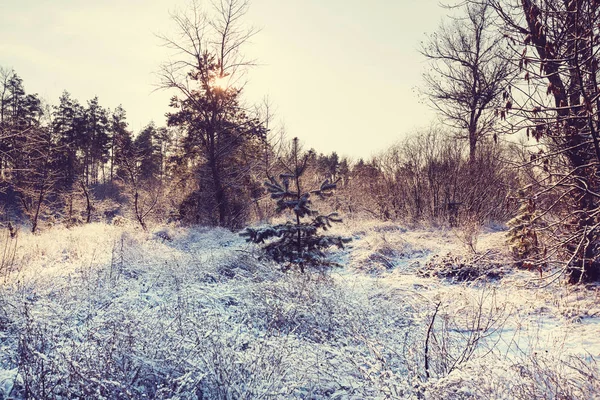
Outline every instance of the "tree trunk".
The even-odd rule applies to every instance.
[[[559,55],[555,54],[552,41],[548,38],[541,22],[542,11],[538,5],[530,0],[520,0],[530,34],[531,41],[535,48],[542,65],[544,74],[549,84],[549,93],[553,96],[557,114],[556,126],[560,129],[561,138],[555,140],[554,144],[562,151],[573,171],[571,206],[577,211],[573,223],[568,227],[575,232],[574,239],[570,239],[565,246],[571,259],[566,269],[568,279],[572,283],[596,281],[600,279],[600,247],[598,243],[599,236],[593,216],[596,210],[596,202],[592,193],[597,193],[600,185],[596,176],[598,165],[590,166],[594,162],[594,158],[600,158],[600,151],[593,126],[590,132],[593,140],[594,152],[582,143],[582,135],[587,127],[590,111],[585,110],[581,101],[584,88],[581,77],[582,63],[586,56],[577,44],[583,43],[581,29],[590,27],[582,26],[585,22],[578,19],[582,1],[566,2],[566,15],[564,21],[564,30],[571,37],[568,42],[564,62]],[[569,82],[564,81],[560,74],[561,70],[569,72]]]
[[[569,282],[574,284],[579,283],[600,281],[600,250],[598,243],[600,239],[594,218],[589,215],[597,208],[593,196],[586,190],[579,188],[575,194],[580,199],[576,202],[576,206],[579,212],[576,221],[576,228],[579,232],[577,238],[581,240],[578,243],[572,242],[567,245],[567,250],[572,256],[572,260],[566,270]],[[584,171],[577,173],[578,180],[585,186],[596,192],[597,185]]]
[[[470,130],[469,135],[469,162],[472,166],[475,162],[476,154],[476,149],[477,139],[475,133]]]
[[[211,171],[214,188],[214,192],[215,200],[217,205],[218,219],[218,226],[227,226],[227,211],[226,196],[224,188],[221,179],[221,177],[216,158],[214,156],[209,158],[209,166]]]
[[[82,181],[81,180],[80,184],[84,193],[84,195],[86,199],[86,212],[87,214],[86,219],[86,223],[90,223],[91,222],[91,218],[92,208],[90,195],[84,182]]]
[[[42,181],[37,200],[36,208],[32,219],[32,228],[31,232],[35,234],[37,229],[40,214],[43,201],[44,201],[45,192],[44,187],[45,182],[43,181]]]
[[[136,187],[134,195],[134,209],[136,216],[137,219],[144,231],[147,231],[147,227],[143,217],[143,214],[139,207],[139,193]]]

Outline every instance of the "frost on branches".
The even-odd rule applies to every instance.
[[[303,273],[306,266],[318,268],[336,265],[328,260],[324,251],[333,246],[343,248],[351,239],[338,236],[322,235],[320,231],[325,231],[334,224],[342,221],[336,212],[323,215],[312,207],[311,196],[316,196],[323,199],[331,196],[336,187],[336,182],[324,181],[318,189],[305,191],[302,185],[302,176],[305,172],[312,153],[301,154],[298,139],[293,139],[290,161],[282,164],[286,172],[281,174],[278,179],[271,177],[265,184],[267,191],[271,194],[271,198],[276,201],[277,213],[288,212],[294,219],[281,224],[246,229],[241,235],[247,237],[247,241],[264,244],[264,249],[268,257],[283,265],[285,271],[296,264]]]

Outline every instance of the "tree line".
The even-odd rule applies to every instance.
[[[151,122],[134,138],[128,127],[125,110],[120,105],[111,111],[100,104],[96,96],[84,106],[66,91],[61,96],[57,105],[51,106],[43,103],[37,94],[27,94],[23,81],[15,71],[2,69],[0,77],[0,170],[5,218],[27,217],[34,233],[41,222],[61,218],[67,225],[85,221],[90,222],[95,214],[96,198],[109,195],[111,185],[131,186],[143,181],[145,185],[152,185],[161,180],[165,173],[169,136],[165,128],[158,128]]]
[[[113,110],[103,107],[96,96],[84,106],[65,91],[55,106],[45,105],[36,94],[27,94],[22,79],[13,71],[4,70],[1,87],[0,108],[2,194],[5,218],[27,217],[33,231],[39,230],[39,222],[62,222],[67,225],[89,222],[121,214],[130,216],[145,227],[147,217],[161,217],[192,223],[239,228],[251,221],[265,220],[272,216],[262,182],[284,171],[279,163],[292,151],[291,141],[273,143],[263,111],[219,111],[227,115],[217,116],[207,113],[206,120],[199,122],[184,101],[168,114],[168,125],[162,128],[150,123],[135,135],[129,128],[124,108],[120,105]],[[503,199],[509,183],[501,174],[499,147],[489,144],[477,162],[479,171],[488,171],[492,176],[478,174],[481,179],[494,179],[501,187],[493,200],[494,207],[483,201],[481,192],[487,185],[470,185],[464,172],[468,163],[463,148],[437,127],[416,134],[371,159],[353,161],[336,153],[320,154],[312,148],[307,153],[307,177],[314,183],[326,180],[338,183],[338,193],[329,200],[333,209],[388,220],[403,220],[417,222],[435,219],[442,225],[455,212],[447,206],[455,202],[459,213],[477,214],[482,221],[503,219]],[[206,85],[215,97],[238,96],[239,92]],[[218,121],[218,127],[212,131],[203,129],[214,120]],[[233,98],[226,105],[237,108]],[[200,103],[211,111],[219,108]]]

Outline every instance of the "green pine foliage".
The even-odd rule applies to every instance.
[[[278,213],[286,212],[294,218],[281,224],[246,229],[241,235],[247,237],[247,241],[265,245],[264,249],[268,257],[279,263],[283,264],[283,269],[287,270],[292,266],[298,266],[303,273],[306,267],[320,268],[337,265],[326,258],[325,250],[333,246],[341,248],[352,239],[330,235],[323,235],[321,231],[326,231],[334,224],[342,221],[337,213],[321,214],[314,208],[311,200],[313,196],[323,199],[331,196],[336,187],[336,183],[326,179],[318,188],[313,190],[303,191],[302,178],[312,153],[301,154],[297,137],[293,141],[291,160],[290,165],[285,165],[286,173],[281,174],[278,179],[271,177],[265,184],[266,189],[270,194],[272,199],[276,201],[276,209]]]
[[[537,212],[536,212],[534,199],[526,195],[527,187],[519,190],[516,198],[520,205],[516,216],[507,222],[509,229],[507,233],[507,242],[511,250],[518,267],[536,267],[541,270],[541,265],[543,250],[538,238],[537,230],[540,225]]]

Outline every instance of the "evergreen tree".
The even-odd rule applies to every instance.
[[[543,247],[538,240],[537,229],[541,223],[538,222],[539,214],[536,212],[534,199],[526,194],[527,188],[523,188],[518,191],[518,195],[516,199],[520,205],[516,216],[507,222],[509,229],[507,233],[507,242],[513,254],[517,267],[536,267],[541,275],[543,263],[542,256],[544,252]]]
[[[350,168],[349,164],[348,159],[344,157],[340,162],[339,165],[339,169],[338,174],[341,179],[344,187],[347,185],[350,173]]]
[[[71,190],[81,172],[81,161],[78,157],[79,144],[82,142],[82,137],[84,133],[84,111],[80,104],[75,100],[73,100],[68,92],[64,91],[59,100],[59,105],[54,107],[52,126],[52,130],[55,142],[57,143],[57,166],[61,173],[61,179],[58,185],[64,190]]]
[[[106,110],[100,105],[97,96],[88,102],[88,106],[85,112],[85,135],[83,139],[85,177],[86,185],[98,183],[100,167],[108,161],[110,143],[108,119]]]
[[[351,239],[338,236],[329,236],[321,235],[319,231],[328,229],[332,223],[342,222],[337,213],[322,215],[312,207],[311,195],[315,195],[322,199],[331,196],[333,191],[336,187],[336,183],[325,179],[318,189],[306,191],[303,187],[302,176],[305,172],[309,161],[312,156],[311,152],[302,154],[299,145],[298,139],[294,138],[293,142],[290,162],[284,165],[287,172],[280,175],[279,181],[271,176],[265,184],[267,191],[271,194],[271,198],[277,201],[277,212],[290,211],[294,218],[283,224],[257,228],[247,228],[241,235],[247,237],[247,241],[262,244],[266,242],[264,248],[268,256],[278,263],[285,263],[284,267],[286,271],[291,265],[297,265],[303,273],[307,266],[316,267],[336,265],[328,260],[324,251],[331,246],[343,247]]]
[[[51,130],[42,124],[42,117],[44,113],[41,102],[36,94],[26,94],[22,79],[12,72],[10,77],[6,80],[6,89],[7,95],[3,96],[3,123],[8,136],[2,139],[2,148],[6,157],[2,166],[10,171],[7,177],[20,202],[21,210],[31,223],[31,231],[35,233],[44,214],[50,211],[50,204],[55,198],[56,181],[59,175],[57,171],[56,147]]]
[[[243,106],[242,95],[243,87],[236,85],[249,63],[244,60],[241,50],[244,44],[253,34],[254,30],[246,30],[242,20],[248,9],[248,1],[225,0],[212,3],[212,12],[195,7],[188,14],[180,13],[172,15],[179,31],[175,39],[164,37],[165,45],[176,51],[178,60],[165,65],[161,73],[161,83],[164,88],[175,89],[177,94],[172,98],[171,105],[175,110],[168,114],[168,126],[181,128],[185,133],[182,162],[195,170],[195,189],[181,204],[179,210],[181,218],[190,222],[209,224],[234,228],[243,226],[252,202],[245,180],[253,166],[246,164],[247,156],[257,142],[265,139],[266,129],[253,112]]]
[[[157,180],[161,171],[161,147],[159,135],[159,131],[152,121],[151,123],[144,128],[136,138],[134,142],[134,146],[139,177],[140,180],[148,182]]]
[[[317,167],[320,174],[331,181],[337,180],[340,170],[340,166],[339,157],[336,152],[332,152],[329,156],[321,154],[317,159]]]
[[[126,121],[126,112],[120,104],[113,112],[111,116],[110,127],[110,138],[110,181],[112,181],[116,178],[123,180],[127,180],[127,175],[124,164],[125,159],[133,157],[133,141],[131,133],[128,129],[128,124]]]
[[[8,180],[16,178],[12,172],[18,171],[17,165],[21,163],[23,155],[22,149],[27,139],[27,135],[31,134],[39,124],[42,113],[41,102],[36,94],[26,94],[23,84],[23,80],[14,72],[10,71],[3,80],[2,95],[1,97],[2,103],[0,107],[1,113],[1,122],[0,153],[2,157],[0,168],[3,178]]]
[[[207,84],[203,83],[204,74],[194,74],[192,80],[199,79],[202,89],[191,94],[189,98],[180,100],[174,99],[172,105],[179,110],[175,113],[168,114],[168,125],[182,127],[187,131],[184,140],[184,160],[197,167],[195,174],[201,191],[191,194],[185,203],[193,205],[191,215],[201,216],[196,221],[220,226],[235,227],[242,225],[245,218],[240,217],[244,208],[251,204],[240,179],[253,166],[245,164],[246,156],[256,143],[264,139],[266,131],[259,120],[249,115],[240,105],[240,90],[233,88],[221,88],[213,84],[218,74],[218,68],[214,61],[208,62],[211,77]],[[185,213],[182,207],[181,214]]]

